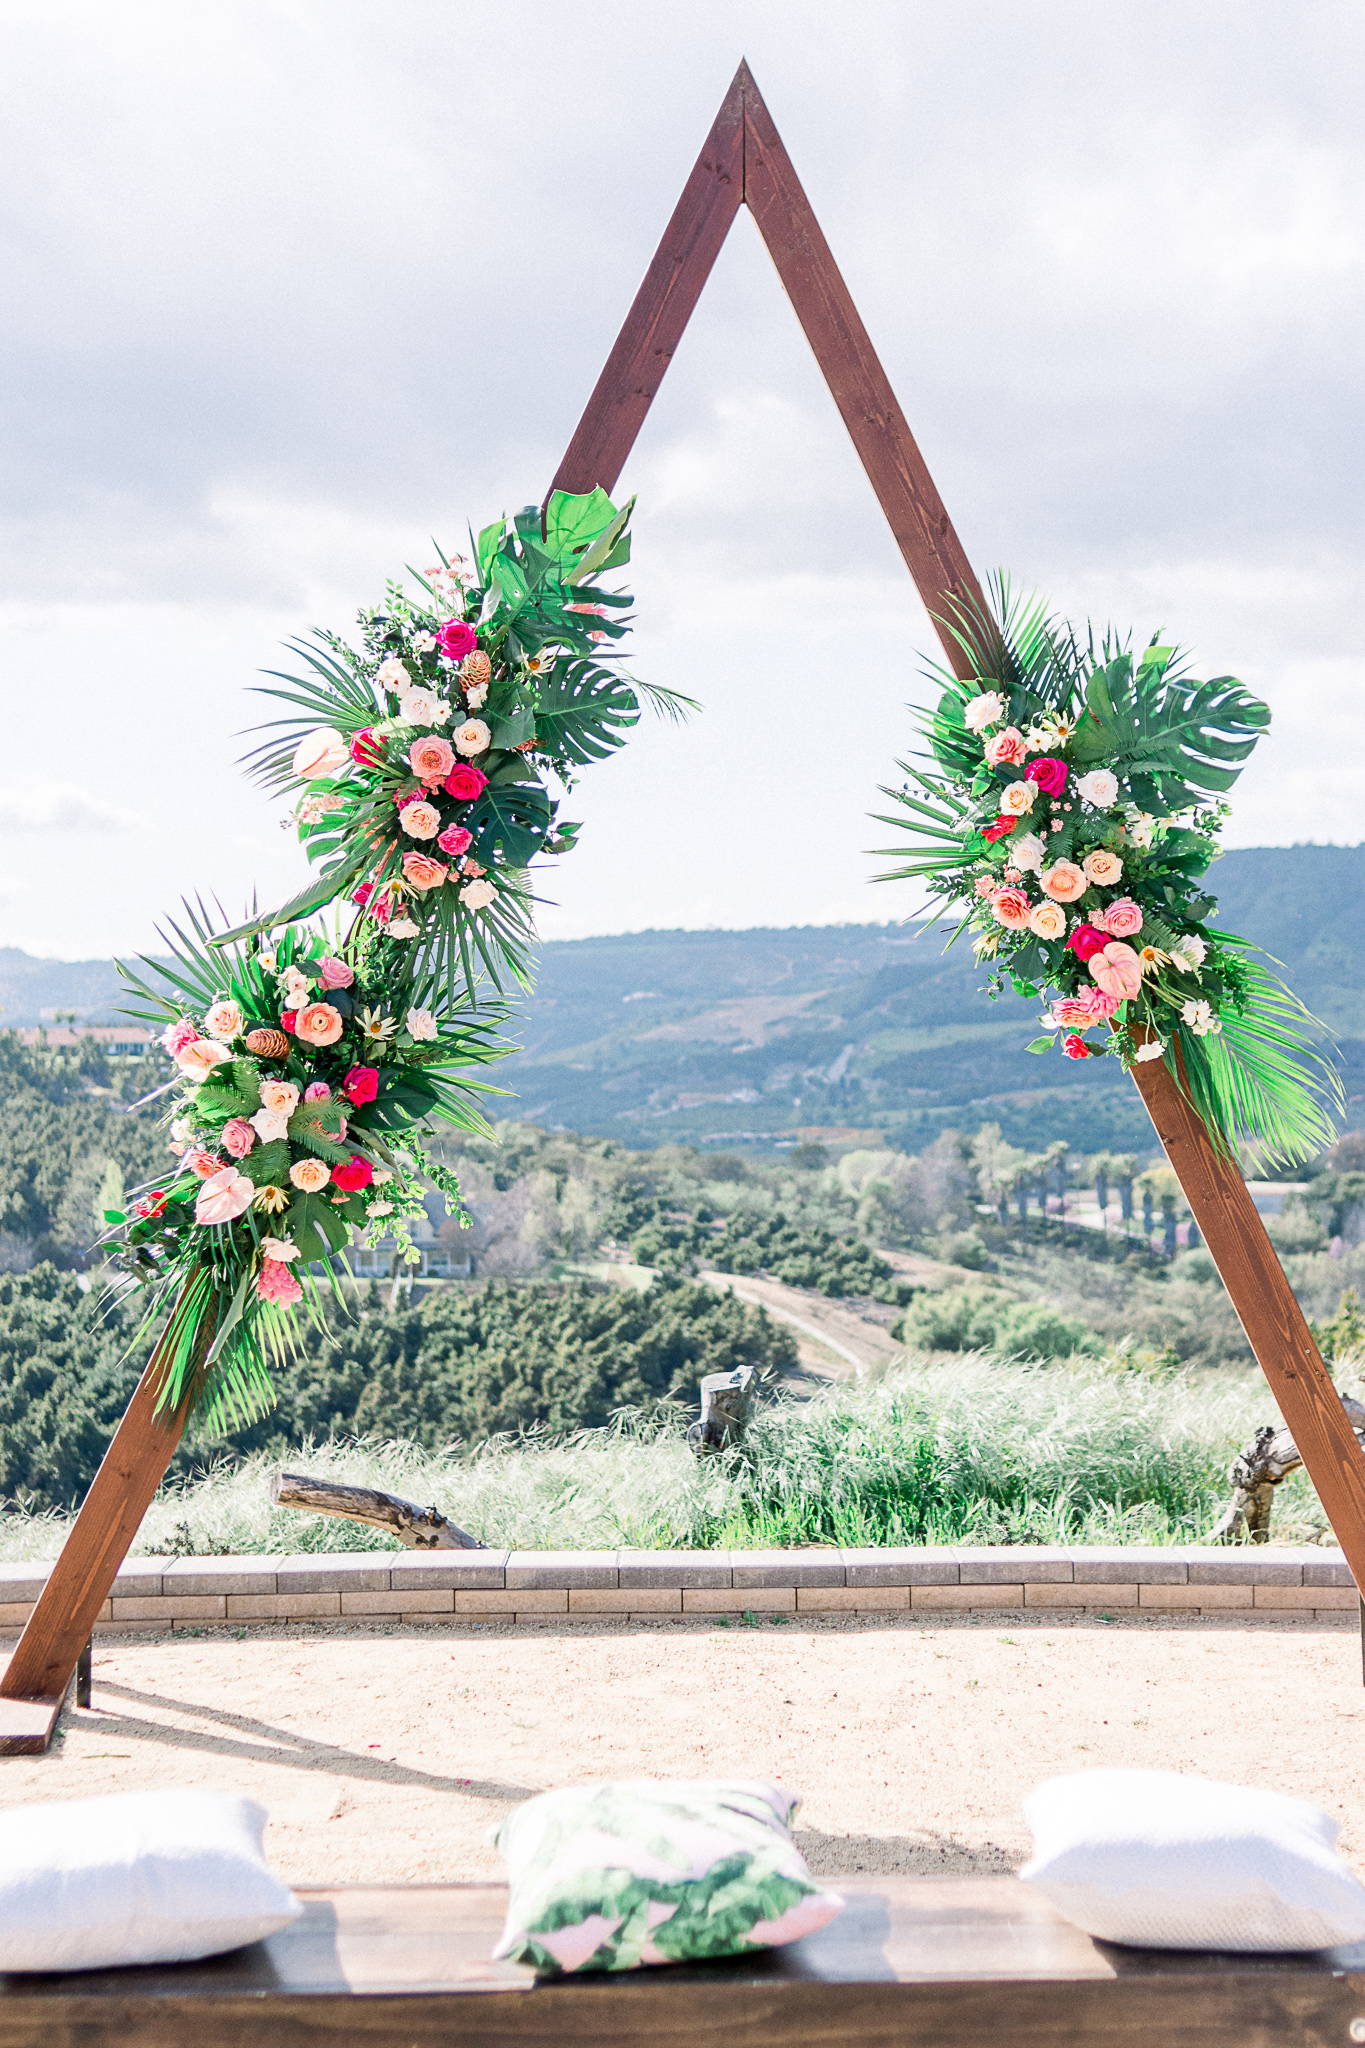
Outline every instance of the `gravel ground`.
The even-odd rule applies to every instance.
[[[454,1880],[498,1875],[487,1831],[518,1800],[553,1785],[619,1775],[775,1777],[805,1795],[799,1839],[819,1872],[977,1872],[1014,1868],[1029,1852],[1019,1802],[1044,1777],[1107,1765],[1176,1769],[1290,1791],[1323,1805],[1342,1821],[1342,1849],[1365,1876],[1365,1693],[1355,1624],[1071,1618],[994,1614],[922,1625],[898,1618],[789,1623],[465,1625],[371,1631],[311,1625],[242,1637],[104,1638],[96,1645],[92,1710],[68,1710],[50,1755],[0,1764],[0,1803],[11,1805],[189,1783],[250,1794],[269,1809],[268,1849],[291,1882]]]

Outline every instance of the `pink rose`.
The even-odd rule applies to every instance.
[[[1105,931],[1115,939],[1129,939],[1142,929],[1143,916],[1139,906],[1130,898],[1122,898],[1112,903],[1105,912],[1102,920]]]
[[[437,644],[442,654],[452,661],[460,661],[477,647],[477,636],[474,628],[462,621],[452,618],[441,624],[436,635]]]
[[[1142,979],[1142,965],[1139,956],[1131,947],[1119,942],[1111,942],[1091,958],[1088,969],[1102,991],[1118,1000],[1130,999],[1139,993]]]
[[[399,813],[399,823],[404,832],[412,838],[427,839],[435,837],[440,828],[440,815],[434,804],[421,800],[408,803]]]
[[[326,1082],[318,1080],[311,1083],[305,1088],[303,1098],[304,1102],[323,1101],[330,1101],[332,1092],[330,1087]]]
[[[1065,1027],[1087,1028],[1108,1019],[1117,1008],[1117,999],[1107,995],[1097,987],[1082,987],[1072,997],[1063,998],[1053,1004],[1052,1014],[1056,1023]]]
[[[233,1165],[229,1165],[204,1182],[196,1199],[195,1222],[202,1226],[218,1225],[230,1222],[245,1213],[255,1194],[254,1183]]]
[[[422,892],[438,887],[446,880],[447,866],[419,852],[410,852],[404,855],[402,864],[404,877],[411,887]]]
[[[467,762],[460,762],[455,766],[443,784],[445,792],[457,801],[471,801],[477,798],[486,786],[488,779],[485,773]]]
[[[351,900],[362,908],[367,905],[374,891],[374,884],[366,882],[360,885],[353,893]]]
[[[285,1032],[291,1034],[296,1033],[298,1014],[296,1010],[290,1009],[281,1011],[279,1018],[279,1026]]]
[[[228,1122],[221,1134],[223,1146],[234,1160],[243,1158],[252,1150],[256,1140],[256,1134],[245,1118],[237,1117]]]
[[[342,1084],[342,1092],[356,1108],[375,1100],[378,1092],[379,1073],[376,1068],[357,1064],[350,1068]]]
[[[322,986],[326,989],[347,989],[353,984],[355,977],[353,968],[343,960],[331,955],[324,955],[319,963]]]
[[[171,1058],[176,1058],[185,1046],[194,1042],[198,1036],[197,1028],[189,1019],[183,1017],[167,1027],[160,1036],[160,1044]]]
[[[314,1003],[299,1011],[296,1029],[298,1037],[307,1043],[320,1047],[335,1043],[342,1035],[343,1021],[340,1014],[333,1006],[323,1003]]]
[[[377,767],[382,764],[384,744],[371,728],[367,728],[354,733],[350,745],[350,757],[358,766]]]
[[[451,771],[455,763],[455,754],[448,741],[439,736],[429,735],[414,742],[408,753],[408,761],[415,775],[423,782],[429,785],[440,784]]]
[[[1007,727],[986,742],[984,752],[986,762],[992,767],[1013,765],[1023,761],[1026,751],[1022,733],[1017,728]]]
[[[468,829],[461,826],[452,825],[439,835],[437,842],[439,848],[452,857],[458,856],[466,852],[473,843],[473,835]]]
[[[331,1177],[331,1170],[325,1162],[318,1158],[309,1156],[294,1161],[289,1170],[289,1176],[293,1185],[305,1193],[317,1193],[328,1184]]]
[[[1059,860],[1040,877],[1044,891],[1052,900],[1066,903],[1076,901],[1085,891],[1088,885],[1082,870],[1075,864],[1066,860]]]
[[[193,1148],[184,1154],[181,1161],[181,1166],[195,1174],[201,1180],[206,1181],[223,1170],[223,1162],[213,1154],[202,1148]]]
[[[359,1191],[369,1185],[373,1178],[373,1170],[368,1161],[358,1155],[353,1155],[350,1160],[333,1168],[332,1178],[334,1185],[345,1192]]]
[[[1083,922],[1075,927],[1066,943],[1066,950],[1072,951],[1080,962],[1085,963],[1095,954],[1103,950],[1108,935],[1106,930],[1088,922]]]
[[[1067,781],[1068,769],[1064,762],[1054,757],[1041,757],[1029,763],[1025,770],[1025,777],[1034,783],[1046,795],[1054,797],[1061,794]]]
[[[303,1290],[301,1284],[292,1272],[288,1263],[282,1260],[267,1258],[263,1263],[255,1285],[258,1298],[284,1307],[291,1306],[301,1298]]]
[[[1021,890],[1005,887],[997,891],[991,900],[992,913],[997,921],[1008,929],[1019,930],[1027,927],[1030,907],[1027,897]]]

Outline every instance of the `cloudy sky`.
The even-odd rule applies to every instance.
[[[1073,614],[1166,632],[1267,695],[1276,723],[1239,790],[1232,844],[1359,840],[1365,143],[1358,114],[1365,20],[1353,4],[1065,0],[636,1],[290,0],[183,4],[0,4],[0,240],[3,244],[0,943],[68,958],[151,945],[156,918],[187,891],[283,896],[301,877],[301,856],[236,766],[256,677],[290,635],[317,623],[343,630],[402,565],[543,493],[740,55],[747,55],[969,552]],[[741,214],[621,485],[638,493],[635,667],[703,703],[684,732],[655,724],[580,787],[583,846],[546,881],[545,935],[890,917],[910,907],[904,890],[870,886],[877,784],[891,773],[931,632],[751,222]]]

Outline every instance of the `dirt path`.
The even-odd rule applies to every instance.
[[[1365,1702],[1356,1629],[1351,1625],[1086,1620],[996,1615],[923,1627],[897,1619],[754,1626],[577,1624],[330,1633],[321,1628],[247,1639],[105,1640],[96,1645],[93,1712],[70,1712],[53,1754],[0,1764],[0,1805],[193,1783],[251,1794],[270,1809],[269,1852],[292,1880],[456,1879],[498,1874],[486,1830],[524,1796],[559,1783],[622,1775],[775,1777],[804,1792],[802,1844],[820,1871],[963,1871],[1011,1868],[1028,1853],[1019,1802],[1046,1776],[1109,1764],[1178,1769],[1273,1787],[1314,1799],[1343,1821],[1343,1849],[1365,1874]]]
[[[742,1301],[767,1308],[775,1318],[789,1325],[796,1333],[801,1369],[810,1377],[820,1380],[853,1378],[870,1365],[884,1364],[899,1355],[902,1347],[890,1338],[887,1321],[876,1320],[841,1302],[761,1276],[740,1275],[702,1270],[697,1279],[722,1291],[731,1291]]]

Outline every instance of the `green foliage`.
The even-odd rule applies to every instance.
[[[962,1352],[979,1349],[1034,1360],[1064,1357],[1079,1351],[1094,1355],[1103,1348],[1092,1329],[1047,1303],[1012,1301],[997,1292],[966,1286],[918,1296],[893,1329],[900,1341],[917,1350]]]
[[[854,1237],[839,1236],[818,1224],[800,1224],[779,1211],[762,1223],[734,1217],[707,1249],[707,1258],[717,1270],[739,1274],[763,1271],[786,1284],[815,1290],[829,1296],[871,1296],[882,1299],[898,1300],[893,1267],[864,1242]]]
[[[0,1496],[39,1506],[70,1506],[82,1498],[145,1364],[145,1349],[127,1357],[131,1328],[123,1317],[100,1323],[75,1274],[42,1263],[23,1275],[0,1275]]]
[[[1336,1313],[1330,1320],[1309,1324],[1324,1359],[1330,1364],[1351,1362],[1358,1363],[1365,1352],[1365,1316],[1358,1289],[1353,1286],[1343,1290]]]

